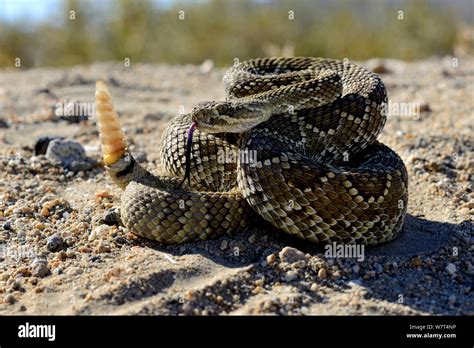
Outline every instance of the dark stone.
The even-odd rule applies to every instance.
[[[114,225],[120,225],[121,222],[120,217],[120,213],[118,208],[109,208],[105,213],[103,219],[104,224],[111,226]]]
[[[90,262],[96,262],[101,261],[101,260],[100,256],[94,255],[96,256],[91,256],[89,259]]]
[[[9,124],[5,120],[0,118],[0,128],[9,128]]]
[[[6,221],[3,225],[3,229],[6,230],[11,230],[11,221],[7,220],[9,221]]]
[[[54,236],[50,236],[47,240],[47,249],[52,252],[56,252],[56,251],[60,250],[63,244],[63,240],[60,236],[56,235],[52,235]]]
[[[34,154],[37,155],[42,155],[46,154],[47,149],[51,141],[57,139],[63,139],[62,137],[50,136],[42,136],[36,140],[36,142],[34,146]]]
[[[126,243],[126,241],[123,237],[119,236],[117,236],[114,240],[116,244],[120,244],[121,245]]]

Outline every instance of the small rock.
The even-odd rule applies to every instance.
[[[74,276],[79,275],[83,273],[83,270],[81,268],[77,267],[74,267],[70,268],[67,272],[68,275]]]
[[[416,257],[412,260],[410,262],[411,266],[416,267],[418,267],[422,265],[422,261],[420,257],[418,256]]]
[[[12,221],[8,220],[3,224],[3,229],[6,230],[11,230],[11,222]]]
[[[90,159],[88,158],[85,160],[81,160],[77,161],[75,160],[70,163],[66,168],[67,168],[75,173],[81,172],[85,172],[89,170],[94,167],[95,163]]]
[[[88,238],[89,241],[95,240],[95,239],[104,237],[106,235],[110,233],[112,229],[112,227],[107,225],[100,225],[92,230]]]
[[[15,281],[13,281],[10,285],[11,290],[14,291],[24,291],[24,289],[19,282]]]
[[[318,287],[319,288],[317,283],[312,283],[310,289],[311,291],[316,292],[318,291]]]
[[[120,212],[118,208],[109,208],[105,213],[103,219],[104,224],[107,225],[111,226],[114,225],[119,225],[120,223]]]
[[[117,244],[125,244],[126,242],[126,241],[123,237],[119,236],[117,236],[116,238],[115,236],[114,242]]]
[[[360,270],[360,266],[358,265],[354,265],[352,268],[353,273],[357,274]]]
[[[446,267],[447,272],[451,275],[455,275],[456,273],[456,267],[453,263],[449,263]]]
[[[364,277],[365,278],[367,279],[370,278],[374,277],[376,274],[376,272],[372,270],[371,271],[367,271]]]
[[[460,207],[464,208],[473,209],[474,207],[474,202],[468,202],[466,203],[465,203]]]
[[[9,124],[5,120],[0,118],[0,128],[9,128]]]
[[[374,73],[381,74],[389,73],[390,71],[386,66],[384,60],[375,58],[375,59],[368,60],[366,64],[367,64],[368,69],[374,72]]]
[[[50,271],[46,260],[40,259],[35,259],[32,263],[30,267],[32,276],[33,276],[41,278],[46,276],[49,272]]]
[[[326,279],[327,277],[327,272],[325,268],[321,268],[318,272],[318,277],[322,279]]]
[[[63,139],[62,137],[58,137],[42,136],[36,140],[34,147],[34,152],[35,156],[42,155],[46,154],[49,144],[52,140],[59,139]]]
[[[48,208],[44,206],[43,206],[40,212],[41,216],[46,217],[48,217],[50,214],[50,212]]]
[[[220,247],[220,251],[221,249],[222,251],[226,249],[227,249],[228,245],[228,242],[225,240],[224,239],[221,243]]]
[[[108,244],[105,242],[101,241],[96,249],[97,252],[100,253],[106,253],[110,252],[110,248]]]
[[[418,148],[424,148],[428,147],[429,143],[428,142],[425,138],[421,137],[420,136],[417,140],[415,147]]]
[[[296,279],[297,277],[297,272],[293,271],[288,271],[285,275],[284,279],[286,282],[290,282]]]
[[[276,259],[276,256],[273,254],[271,254],[267,256],[266,259],[267,264],[270,265],[274,263]]]
[[[90,263],[91,262],[97,262],[101,260],[100,256],[95,255],[89,258]]]
[[[282,262],[293,263],[301,260],[305,260],[305,254],[297,249],[290,247],[285,247],[278,253],[279,257]]]
[[[63,239],[59,236],[55,234],[55,235],[50,236],[47,240],[47,248],[49,251],[54,252],[60,250],[63,244]]]
[[[16,298],[11,294],[7,294],[4,298],[4,303],[10,304],[11,305],[15,303],[16,302]]]
[[[46,153],[46,157],[52,160],[59,162],[62,167],[74,171],[72,172],[86,171],[90,169],[95,165],[94,161],[86,156],[85,151],[81,144],[71,140],[55,139],[50,141],[47,147]]]
[[[430,112],[432,111],[429,104],[425,102],[421,103],[420,106],[419,111],[422,112]]]

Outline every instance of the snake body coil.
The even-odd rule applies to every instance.
[[[354,64],[321,58],[263,58],[243,62],[229,69],[224,78],[227,101],[201,103],[191,114],[181,115],[172,120],[164,132],[159,152],[167,176],[153,176],[136,163],[128,151],[105,84],[97,82],[96,105],[106,167],[114,181],[125,190],[122,197],[121,218],[126,226],[139,235],[166,243],[179,243],[214,237],[246,227],[253,210],[278,229],[310,242],[321,243],[335,242],[368,244],[372,245],[392,240],[401,230],[406,212],[408,196],[407,172],[402,161],[396,153],[376,140],[386,120],[385,110],[387,102],[386,90],[378,76]],[[190,184],[180,187],[185,171],[187,132],[192,122],[197,125],[191,149]]]

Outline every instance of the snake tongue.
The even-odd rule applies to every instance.
[[[190,160],[192,149],[192,145],[193,135],[195,130],[197,126],[197,122],[193,121],[187,132],[186,154],[185,159],[185,173],[184,177],[182,181],[179,185],[179,189],[187,179],[188,182],[189,187],[191,185],[190,180]]]

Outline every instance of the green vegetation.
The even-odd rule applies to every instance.
[[[97,61],[130,59],[132,63],[137,62],[200,63],[209,58],[213,59],[218,65],[229,66],[235,58],[242,60],[257,56],[280,55],[299,55],[331,57],[335,58],[366,59],[374,57],[389,57],[405,59],[413,59],[436,55],[451,54],[456,37],[457,24],[455,15],[445,6],[441,7],[427,1],[409,1],[398,3],[373,0],[343,1],[280,0],[268,1],[177,1],[167,5],[152,0],[121,0],[106,2],[87,0],[70,0],[61,2],[61,7],[52,12],[50,20],[33,26],[27,23],[0,23],[0,66],[13,66],[16,57],[21,57],[23,67],[42,66],[63,66],[91,63]],[[70,19],[72,9],[76,19]]]

